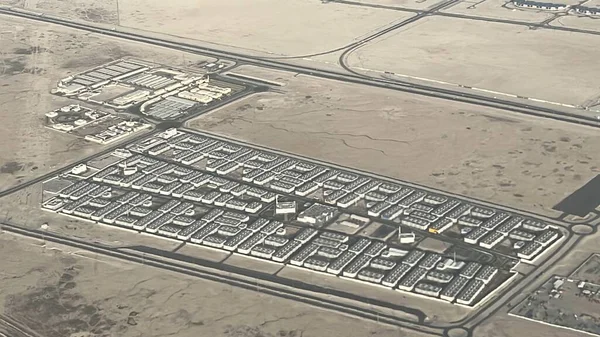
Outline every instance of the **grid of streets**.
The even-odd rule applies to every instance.
[[[477,304],[509,278],[511,272],[495,264],[454,258],[450,255],[400,243],[397,235],[377,236],[378,231],[366,236],[364,229],[374,225],[403,233],[410,231],[479,252],[525,260],[535,259],[562,235],[557,228],[536,219],[468,202],[439,193],[432,193],[389,180],[339,169],[324,164],[281,154],[197,132],[171,129],[136,142],[107,156],[99,166],[89,161],[86,174],[64,173],[46,182],[43,186],[62,186],[53,190],[45,187],[43,209],[107,225],[123,227],[268,260],[305,269],[469,306]]]

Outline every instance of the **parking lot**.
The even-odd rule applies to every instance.
[[[122,227],[303,268],[314,272],[328,274],[469,306],[476,304],[510,277],[510,271],[496,264],[492,256],[507,256],[515,259],[532,260],[559,238],[560,231],[538,220],[470,203],[439,193],[433,193],[390,181],[335,168],[326,164],[295,158],[205,134],[169,129],[159,134],[147,137],[94,162],[85,174],[71,172],[44,183],[60,188],[46,189],[43,209],[107,225]],[[435,238],[453,247],[444,251],[424,249],[413,241],[425,237]],[[466,251],[471,254],[460,254],[456,251]]]

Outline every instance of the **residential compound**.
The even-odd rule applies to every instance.
[[[572,14],[580,16],[587,16],[594,17],[600,15],[600,7],[595,7],[585,6],[581,4],[575,5],[570,5],[563,3],[555,3],[543,2],[524,0],[512,0],[512,4],[516,7],[523,9],[529,9],[549,11],[558,11],[562,12],[566,14]]]
[[[210,75],[216,77],[211,79],[207,74],[193,73],[134,59],[124,59],[115,61],[79,74],[67,77],[59,81],[53,93],[108,107],[118,111],[122,111],[135,107],[144,115],[157,120],[174,120],[189,116],[192,111],[204,109],[220,101],[228,101],[240,95],[246,90],[246,86],[232,80],[215,79],[219,75]]]
[[[102,224],[127,228],[302,268],[464,305],[474,305],[506,281],[512,273],[503,266],[460,259],[448,253],[429,251],[414,245],[405,245],[371,235],[361,235],[361,230],[373,225],[405,232],[410,231],[445,241],[455,246],[511,259],[529,261],[540,255],[562,236],[560,231],[547,223],[506,211],[464,201],[457,198],[321,163],[284,155],[206,134],[173,129],[154,134],[87,164],[86,174],[78,175],[77,169],[56,177],[43,185],[61,187],[45,188],[43,209]],[[342,213],[347,217],[341,224],[357,233],[353,234],[329,229]],[[275,204],[278,197],[284,197],[294,210],[283,214]],[[524,242],[515,249],[515,242]]]

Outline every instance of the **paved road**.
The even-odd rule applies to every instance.
[[[513,305],[520,301],[529,294],[531,290],[536,288],[551,275],[551,271],[555,264],[561,260],[577,246],[582,237],[578,235],[571,235],[559,249],[540,263],[538,267],[525,276],[520,282],[513,286],[504,294],[490,305],[476,312],[475,314],[461,322],[456,322],[473,329],[504,308],[504,306],[510,302]]]
[[[328,70],[309,67],[237,53],[227,52],[212,48],[202,47],[190,44],[173,42],[165,39],[150,37],[139,33],[123,32],[62,19],[22,12],[4,8],[0,8],[0,14],[55,24],[86,31],[163,47],[187,52],[201,54],[213,57],[233,60],[241,64],[246,64],[298,73],[323,78],[389,89],[426,96],[489,107],[541,117],[598,127],[600,126],[600,122],[595,118],[534,105],[490,97],[473,93],[453,90],[413,83],[398,81]],[[451,0],[442,4],[451,4]]]
[[[546,272],[559,260],[574,248],[580,237],[567,230],[564,241],[557,244],[557,247],[552,247],[553,251],[543,253],[544,260],[537,262],[537,265],[542,266],[535,269],[521,280],[512,283],[505,289],[497,294],[489,301],[474,310],[471,315],[466,316],[463,320],[446,324],[440,324],[435,326],[439,328],[450,328],[464,325],[473,328],[475,327],[492,314],[496,312],[515,296],[521,294],[521,291],[536,281],[541,274]],[[565,224],[543,216],[475,199],[460,195],[443,192],[419,185],[403,181],[399,181],[404,185],[435,193],[440,193],[454,197],[468,202],[472,202],[486,206],[532,217],[537,217],[561,227],[565,229]],[[398,182],[398,179],[386,177],[355,169],[348,167],[327,163],[295,154],[268,148],[264,149],[278,154],[309,161],[363,175],[389,179],[391,181]],[[245,146],[250,146],[259,149],[263,147],[228,138],[211,132],[203,131],[201,132],[215,138]],[[460,246],[464,246],[468,249],[474,249],[472,245],[465,244],[462,240],[452,240],[445,237],[442,239],[451,242]],[[439,237],[437,234],[431,234],[427,232],[421,233],[426,236]],[[198,132],[194,130],[186,130],[189,132]],[[488,254],[491,252],[483,251]],[[507,257],[514,259],[514,257]]]
[[[395,90],[480,105],[499,108],[511,111],[598,127],[599,123],[595,119],[572,114],[567,114],[557,110],[540,107],[473,94],[416,84],[392,81],[370,77],[355,73],[347,74],[279,62],[241,54],[224,52],[219,50],[178,43],[156,38],[152,38],[138,34],[114,31],[93,26],[56,18],[42,17],[31,14],[16,12],[0,8],[0,14],[16,16],[22,18],[62,25],[68,27],[111,36],[189,52],[203,54],[215,57],[232,59],[242,63],[264,67],[290,71],[319,77]],[[414,325],[406,322],[399,321],[396,317],[380,314],[360,308],[342,307],[336,307],[337,304],[325,302],[321,299],[310,299],[305,296],[297,298],[287,292],[285,295],[296,300],[353,314],[369,319],[376,319],[381,322],[402,326],[408,326],[414,329]],[[119,257],[136,262],[140,262],[138,257],[132,256],[93,244],[78,242],[66,238],[54,237],[55,242],[108,255]],[[346,51],[345,55],[374,39],[395,29],[400,28],[455,2],[455,0],[450,0],[399,24],[377,33],[362,40],[353,47]],[[0,197],[22,188],[44,180],[66,169],[63,168],[1,193]],[[176,267],[157,259],[147,258],[146,262],[160,268],[182,272],[180,267]],[[484,312],[494,312],[504,301],[498,301],[495,305],[488,307]],[[482,314],[471,317],[471,323],[478,324],[476,318],[486,316]],[[113,147],[98,154],[93,157],[112,151]],[[271,289],[274,295],[282,296],[276,289]],[[90,159],[90,157],[69,166],[68,168]],[[31,236],[42,235],[33,233],[27,233]],[[185,273],[190,273],[201,276],[189,270]],[[138,139],[133,137],[128,143]],[[438,330],[433,332],[437,334],[442,333]],[[234,282],[226,279],[221,281]],[[554,254],[548,258],[558,256]],[[570,250],[572,246],[565,248]]]
[[[499,18],[495,18],[473,15],[444,12],[436,12],[429,15],[434,16],[457,18],[468,20],[480,21],[509,24],[529,27],[571,32],[594,35],[600,35],[599,31],[588,30],[563,26],[552,26],[548,24],[552,20],[556,19],[556,16],[538,23],[532,22]],[[417,13],[427,12],[428,10],[417,9],[393,6],[380,5],[357,2],[353,1],[339,0],[328,0],[331,2],[355,6],[360,6],[376,8],[406,12]]]
[[[145,265],[242,288],[261,292],[374,321],[434,335],[443,335],[443,329],[426,325],[424,315],[418,310],[375,300],[368,300],[357,294],[350,294],[305,283],[298,281],[281,279],[272,275],[232,266],[219,264],[209,261],[190,257],[149,247],[110,247],[94,242],[89,242],[49,232],[41,232],[12,224],[2,223],[0,228],[6,231],[70,247]],[[377,311],[372,308],[381,304],[386,309],[401,311],[418,318],[418,322]],[[335,297],[344,300],[357,301],[371,304],[371,308],[336,301]],[[178,260],[187,263],[181,264],[173,262]],[[199,266],[195,269],[192,265]]]
[[[69,171],[72,168],[79,164],[87,162],[95,158],[109,153],[113,151],[117,148],[123,147],[140,139],[151,135],[160,131],[159,129],[155,129],[150,132],[140,133],[139,135],[135,135],[126,141],[117,143],[97,153],[63,167],[61,167],[55,170],[33,179],[13,187],[7,189],[0,192],[0,198],[4,197],[21,189],[26,188],[35,184],[42,182],[60,174],[60,173]]]
[[[14,319],[6,315],[0,314],[0,337],[41,337],[40,335],[32,331],[26,326],[20,323]]]

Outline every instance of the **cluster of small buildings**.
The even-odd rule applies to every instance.
[[[491,250],[506,239],[514,239],[510,234],[518,230],[528,232],[533,236],[525,240],[525,244],[517,245],[514,250],[517,256],[525,260],[531,260],[559,238],[560,232],[548,224],[534,219],[530,219],[485,207],[479,206],[448,197],[424,192],[412,187],[402,186],[387,183],[380,185],[386,191],[378,190],[366,193],[365,197],[368,209],[368,215],[383,220],[396,222],[405,227],[434,234],[440,234],[453,228],[457,228],[466,243],[477,245],[483,248]]]
[[[498,273],[498,268],[474,262],[467,263],[446,258],[439,254],[420,250],[401,250],[388,246],[383,242],[362,237],[356,238],[352,244],[350,237],[337,233],[322,232],[316,239],[301,248],[296,254],[291,257],[290,264],[297,266],[342,277],[375,284],[405,292],[410,292],[434,298],[438,298],[448,302],[454,302],[465,305],[474,305],[480,298],[486,287]]]
[[[104,224],[127,228],[281,263],[394,289],[472,306],[499,272],[495,267],[474,262],[457,261],[437,253],[414,249],[400,249],[380,240],[322,230],[342,213],[349,214],[348,221],[367,223],[374,220],[396,224],[414,231],[443,232],[453,225],[480,227],[494,230],[515,218],[494,210],[468,204],[455,199],[319,164],[258,149],[203,134],[174,129],[169,129],[161,133],[147,137],[113,153],[118,160],[99,170],[73,180],[71,185],[57,192],[56,196],[41,205],[44,209]],[[531,219],[523,219],[506,234],[518,235],[512,230],[549,231],[548,225]],[[415,234],[400,230],[408,241],[414,242]],[[376,216],[371,213],[375,207],[383,208]],[[273,209],[272,216],[262,210]],[[277,215],[286,216],[282,221]]]
[[[68,133],[92,124],[96,124],[111,116],[109,113],[84,107],[77,104],[72,104],[49,112],[45,114],[46,120],[46,126],[54,130]]]
[[[504,212],[495,212],[490,209],[479,207],[473,207],[458,218],[457,222],[461,227],[461,233],[465,242],[470,244],[477,245],[490,250],[500,243],[506,240],[513,243],[513,250],[517,252],[517,256],[523,260],[530,261],[559,238],[560,232],[555,228],[546,223],[533,219],[528,219],[518,216],[512,216]],[[480,211],[484,209],[488,212],[483,215]]]
[[[46,113],[46,126],[54,130],[81,136],[90,141],[102,144],[108,144],[124,138],[134,133],[142,130],[151,128],[151,124],[133,120],[125,120],[112,114],[74,104]]]
[[[527,8],[555,11],[567,9],[569,6],[565,4],[552,3],[532,1],[522,0],[513,0],[513,4],[518,7]]]
[[[124,110],[136,105],[140,104],[140,112],[157,119],[164,120],[172,120],[184,115],[193,107],[199,104],[205,105],[231,95],[233,91],[232,87],[212,85],[207,75],[193,74],[133,59],[125,59],[112,62],[77,75],[67,77],[59,82],[53,93],[68,96],[75,96],[81,100],[103,105],[119,110]],[[113,91],[120,92],[116,97],[102,94]],[[111,96],[107,98],[98,98],[104,96]]]
[[[572,7],[573,10],[576,14],[585,15],[595,16],[600,15],[600,8],[582,6],[578,5]]]
[[[84,139],[91,141],[102,144],[108,144],[122,139],[136,132],[147,129],[151,128],[150,124],[138,121],[131,120],[127,121],[123,120],[117,123],[113,123],[105,129],[101,130],[96,133],[86,135]]]

